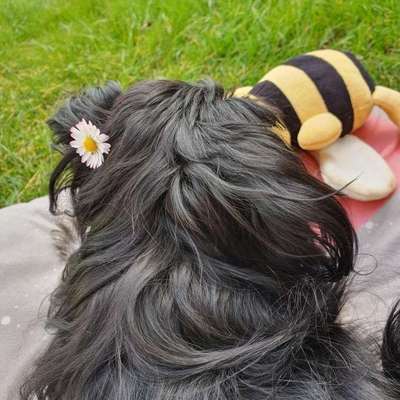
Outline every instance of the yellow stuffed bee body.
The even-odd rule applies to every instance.
[[[399,126],[400,124],[400,93],[381,86],[375,86],[373,79],[358,59],[352,53],[326,49],[311,52],[293,58],[269,71],[248,93],[274,106],[280,111],[285,130],[280,132],[283,138],[294,147],[299,147],[306,150],[319,150],[335,142],[338,138],[354,131],[364,123],[375,104],[380,105]]]
[[[400,92],[381,86],[376,86],[372,78],[362,64],[353,54],[336,50],[325,49],[311,52],[293,58],[269,71],[254,87],[241,87],[234,92],[236,96],[247,96],[275,107],[279,112],[282,125],[272,128],[290,146],[310,151],[319,164],[321,176],[326,183],[355,199],[366,201],[384,198],[396,188],[395,176],[386,162],[373,148],[351,133],[363,125],[375,104],[383,109],[392,121],[400,128]]]

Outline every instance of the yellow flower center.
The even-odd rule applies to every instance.
[[[86,152],[90,152],[91,153],[96,151],[98,147],[96,142],[94,141],[92,137],[88,136],[86,136],[83,142],[83,147]]]

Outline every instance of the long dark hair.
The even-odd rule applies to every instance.
[[[277,111],[250,99],[231,97],[211,80],[192,84],[178,81],[159,80],[138,83],[123,93],[116,83],[86,91],[68,101],[48,122],[56,137],[56,145],[64,154],[50,181],[51,210],[56,212],[58,194],[68,186],[82,244],[68,260],[61,282],[52,297],[47,326],[54,333],[50,345],[37,361],[32,374],[21,388],[22,399],[55,400],[200,400],[331,399],[362,400],[399,398],[396,384],[399,353],[397,337],[398,316],[395,311],[385,332],[383,372],[374,351],[354,333],[350,326],[343,327],[338,321],[348,278],[352,272],[357,250],[355,234],[346,214],[335,198],[331,189],[308,174],[297,155],[272,132],[279,122]],[[85,167],[69,145],[70,130],[82,117],[91,121],[110,137],[111,150],[103,165],[95,171]]]

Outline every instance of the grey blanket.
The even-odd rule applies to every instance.
[[[21,377],[28,369],[31,361],[41,350],[49,338],[44,329],[43,321],[48,303],[48,297],[60,276],[63,264],[55,249],[52,239],[51,231],[55,228],[55,218],[49,214],[47,198],[41,198],[25,204],[19,204],[0,210],[0,399],[18,399],[15,390]],[[365,333],[381,331],[391,306],[400,294],[400,270],[399,266],[400,254],[400,194],[398,191],[373,218],[359,231],[361,246],[357,269],[359,273],[354,275],[348,301],[341,316],[342,320],[357,323]]]
[[[44,345],[47,337],[43,324],[43,320],[46,313],[49,295],[55,286],[63,266],[61,260],[52,244],[51,232],[55,227],[55,219],[48,211],[48,203],[47,198],[40,198],[25,204],[19,204],[0,210],[0,399],[5,400],[7,392],[11,390],[29,364],[30,360],[37,354]],[[10,399],[17,399],[16,394],[10,394]]]

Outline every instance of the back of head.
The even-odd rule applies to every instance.
[[[337,323],[345,281],[354,263],[355,237],[347,216],[326,186],[307,174],[296,154],[286,147],[271,130],[278,121],[274,110],[250,100],[231,97],[210,80],[194,84],[175,81],[149,81],[136,84],[124,93],[114,84],[87,91],[67,102],[49,122],[64,156],[52,176],[50,189],[53,211],[57,206],[57,194],[66,186],[70,188],[82,243],[79,249],[68,261],[62,281],[53,295],[48,324],[54,331],[53,340],[22,389],[23,399],[35,394],[38,399],[192,400],[323,399],[384,399],[382,379],[351,333]],[[82,117],[90,120],[110,137],[111,151],[100,169],[88,170],[69,146],[69,131]]]

